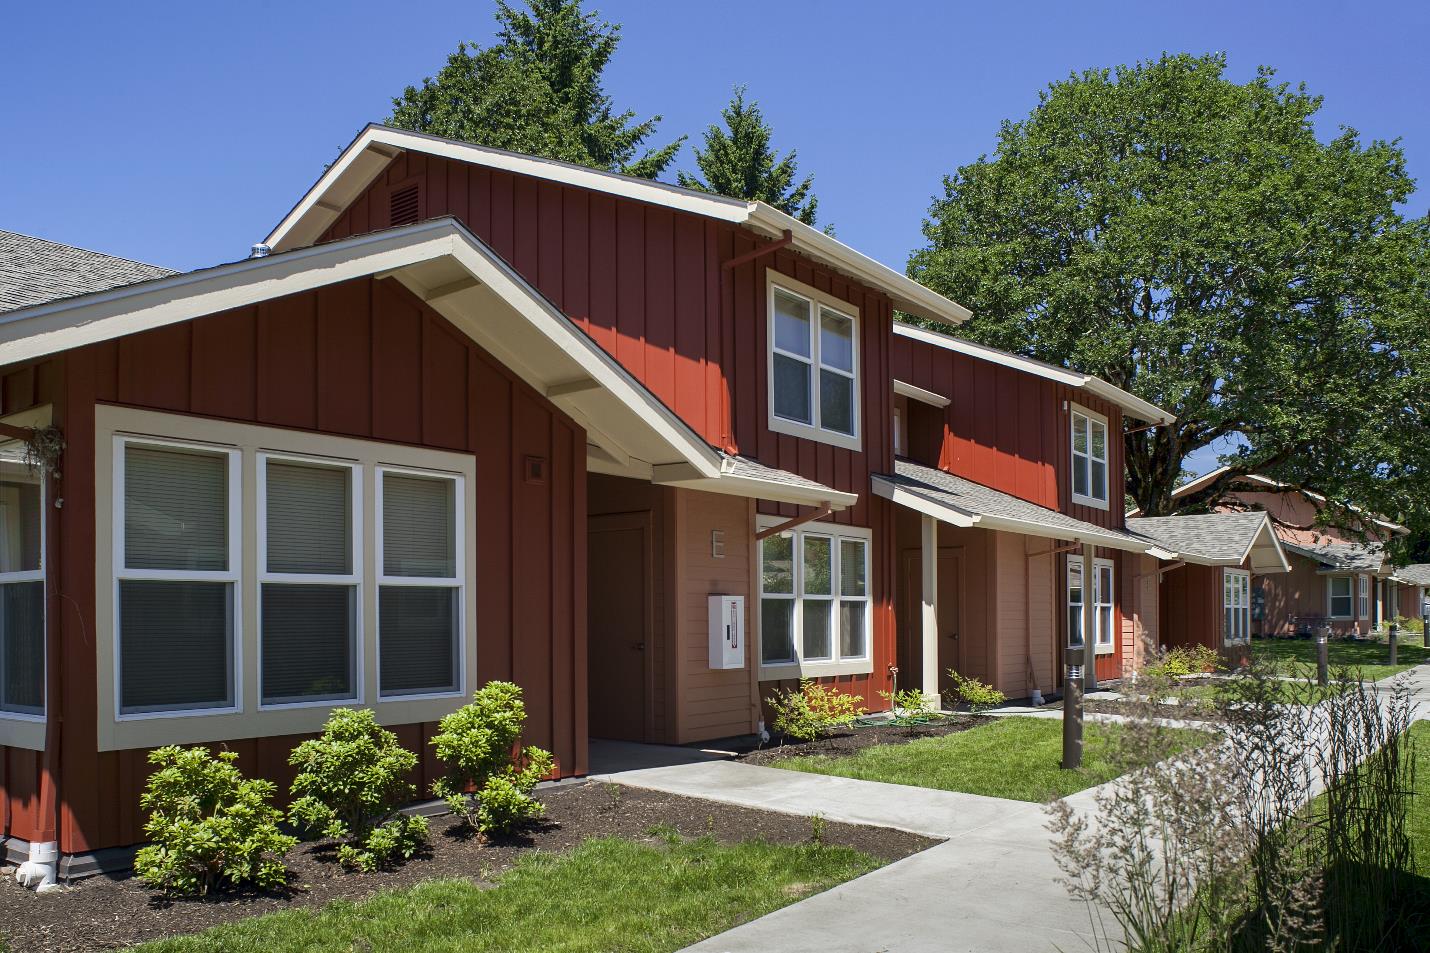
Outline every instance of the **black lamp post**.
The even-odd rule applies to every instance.
[[[1079,768],[1082,762],[1083,748],[1083,667],[1086,651],[1084,645],[1065,648],[1065,678],[1063,692],[1063,749],[1061,767],[1070,770]]]

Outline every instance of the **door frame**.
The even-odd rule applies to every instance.
[[[644,589],[644,637],[645,649],[642,653],[644,702],[641,714],[642,743],[652,743],[655,736],[655,682],[654,647],[655,641],[654,594],[653,514],[648,510],[587,516],[588,551],[591,537],[599,533],[640,530],[642,535],[644,559],[640,571]],[[587,652],[595,648],[588,639]],[[589,586],[589,565],[586,582]],[[588,661],[587,669],[589,678],[590,666]]]

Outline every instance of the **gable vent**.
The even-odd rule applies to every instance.
[[[390,226],[395,226],[411,224],[419,221],[419,187],[416,183],[393,191],[390,195]]]

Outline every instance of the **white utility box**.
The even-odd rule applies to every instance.
[[[745,663],[744,615],[745,597],[728,595],[710,595],[708,599],[709,611],[709,660],[711,669],[742,669]]]

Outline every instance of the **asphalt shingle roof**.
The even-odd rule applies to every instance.
[[[729,476],[775,483],[811,490],[830,490],[827,486],[794,473],[766,466],[748,457],[722,453],[722,474]]]
[[[1413,564],[1395,569],[1395,576],[1402,581],[1419,586],[1430,586],[1430,564]]]
[[[1325,569],[1347,572],[1377,572],[1382,568],[1385,557],[1383,547],[1377,544],[1365,544],[1341,543],[1314,545],[1290,542],[1282,539],[1283,547],[1295,553],[1318,561]]]
[[[107,255],[14,232],[0,230],[0,313],[175,274],[169,269]]]
[[[1267,522],[1267,516],[1261,511],[1177,515],[1162,517],[1127,518],[1126,525],[1130,531],[1155,540],[1179,554],[1228,563],[1240,563]]]

